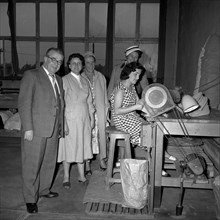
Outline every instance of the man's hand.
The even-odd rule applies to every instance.
[[[24,135],[24,139],[30,141],[32,141],[33,137],[33,130],[27,130],[29,131],[25,131]]]

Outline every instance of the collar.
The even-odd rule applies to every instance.
[[[70,72],[72,76],[73,76],[77,79],[79,80],[81,77],[81,76],[76,74],[72,72]]]

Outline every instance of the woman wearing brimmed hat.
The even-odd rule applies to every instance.
[[[112,72],[110,81],[108,87],[108,99],[110,99],[110,96],[113,90],[118,84],[120,81],[120,76],[121,72],[125,65],[126,64],[133,62],[138,62],[141,57],[142,53],[143,53],[139,46],[135,45],[130,47],[129,47],[125,50],[125,54],[126,60],[122,65],[116,65],[113,70]],[[142,91],[149,83],[147,78],[146,71],[137,83],[135,84],[136,90],[139,96],[141,96]]]

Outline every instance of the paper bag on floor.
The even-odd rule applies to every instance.
[[[137,209],[141,209],[145,206],[147,202],[148,190],[148,162],[147,160],[125,159],[121,159],[120,171],[121,175],[122,188],[124,197],[123,206]]]

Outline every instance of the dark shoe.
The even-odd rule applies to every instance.
[[[92,171],[91,170],[87,170],[86,172],[85,170],[85,175],[91,176],[92,175]]]
[[[89,182],[87,179],[85,181],[79,180],[77,181],[81,184],[87,186]]]
[[[103,159],[101,160],[100,161],[100,167],[101,171],[105,171],[107,168],[106,163]]]
[[[68,180],[68,182],[63,182],[63,187],[68,190],[69,189],[71,188],[71,184]]]
[[[37,213],[38,211],[38,207],[36,203],[26,203],[27,211],[29,213]]]
[[[103,171],[104,171],[108,168],[104,168],[100,166],[100,170]]]
[[[51,192],[51,190],[48,194],[44,195],[40,196],[42,197],[47,198],[54,198],[59,196],[59,194],[55,192]]]

